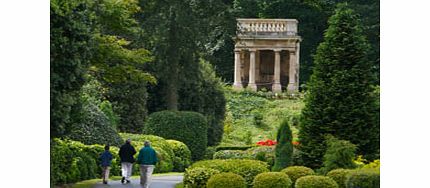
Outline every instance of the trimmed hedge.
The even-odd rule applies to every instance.
[[[188,188],[198,188],[205,187],[207,183],[207,182],[213,174],[214,175],[220,173],[220,171],[214,169],[201,167],[198,167],[194,168],[189,168],[185,170],[184,176],[183,183],[184,181],[184,186]]]
[[[356,187],[363,188],[379,188],[380,186],[380,174],[378,170],[366,169],[362,169],[358,170],[354,170],[350,171],[345,182],[346,186],[346,188],[358,188]]]
[[[267,173],[262,173],[257,175],[254,180],[253,184],[253,188],[269,188],[267,187],[274,188],[291,188],[292,186],[292,181],[285,173],[279,172],[265,172]]]
[[[207,183],[207,188],[246,188],[246,183],[245,179],[241,176],[234,173],[219,173],[221,174],[216,174],[210,177],[210,178]]]
[[[348,175],[351,171],[352,170],[344,169],[334,169],[327,173],[327,176],[331,178],[336,181],[339,187],[340,188],[346,188],[346,187],[345,183]]]
[[[174,140],[165,140],[169,143],[173,150],[175,156],[173,160],[173,167],[174,165],[173,171],[178,172],[183,172],[185,169],[186,168],[191,165],[191,152],[187,146],[182,142]]]
[[[94,145],[90,146],[82,144],[81,142],[68,140],[61,140],[56,138],[50,141],[50,169],[51,171],[50,176],[51,186],[77,182],[88,179],[100,178],[102,170],[100,164],[99,157],[104,150],[104,146],[98,145]],[[111,168],[111,176],[120,175],[118,148],[111,146],[110,150],[113,156]]]
[[[295,184],[295,188],[338,188],[337,182],[328,177],[323,176],[312,175],[308,176],[300,177],[299,180],[298,178]]]
[[[255,159],[245,151],[239,150],[221,150],[216,152],[215,152],[213,156],[213,159]]]
[[[213,157],[216,151],[216,147],[212,146],[210,146],[206,148],[205,154],[203,158],[205,160],[209,160],[213,159]]]
[[[267,163],[260,161],[256,160],[236,159],[229,159],[227,160],[210,160],[200,161],[193,164],[190,168],[194,168],[198,167],[209,168],[217,170],[221,172],[231,172],[240,175],[245,179],[248,186],[252,186],[253,181],[255,177],[256,176],[261,173],[267,172],[271,171],[267,168],[269,167]]]
[[[303,166],[291,166],[286,168],[282,170],[281,171],[281,172],[286,174],[292,181],[294,185],[295,181],[301,177],[311,175],[315,175],[315,172],[310,168]]]
[[[214,153],[213,158],[214,159],[250,159],[263,161],[268,163],[270,168],[273,166],[274,162],[275,155],[274,146],[259,146],[257,147],[253,147],[246,150],[245,151],[241,150],[221,150]]]
[[[254,147],[252,146],[218,146],[217,148],[216,146],[216,151],[229,150],[246,150]]]
[[[207,145],[207,136],[208,126],[205,117],[201,114],[196,112],[180,111],[170,111],[166,110],[150,114],[146,122],[145,127],[143,131],[145,134],[157,135],[167,139],[172,139],[180,141],[186,144],[190,150],[193,160],[203,159]]]

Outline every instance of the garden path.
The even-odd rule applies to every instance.
[[[167,175],[165,176],[153,176],[152,181],[150,188],[174,188],[176,184],[180,183],[183,179],[183,175]],[[120,181],[111,181],[106,185],[105,185],[100,182],[94,185],[93,188],[141,188],[140,181],[139,179],[132,179],[130,184],[123,184],[122,185]]]

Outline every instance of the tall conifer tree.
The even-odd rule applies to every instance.
[[[315,59],[315,65],[309,85],[309,89],[305,101],[305,107],[302,112],[302,118],[299,137],[301,142],[301,148],[304,153],[303,158],[307,166],[315,168],[320,167],[325,150],[324,139],[324,134],[331,134],[340,139],[349,141],[358,146],[358,153],[364,155],[368,158],[373,158],[379,153],[379,113],[376,98],[372,92],[374,87],[371,84],[375,79],[372,73],[372,62],[368,60],[369,45],[364,35],[361,23],[358,15],[345,4],[339,4],[334,14],[329,20],[329,27],[324,36],[324,42],[319,45]]]
[[[275,150],[275,162],[273,167],[273,171],[279,171],[287,167],[291,164],[293,151],[292,140],[292,132],[289,126],[288,121],[289,120],[284,120],[278,130],[277,137],[277,144]]]

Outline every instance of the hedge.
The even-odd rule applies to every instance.
[[[82,144],[81,142],[68,140],[61,140],[57,138],[51,140],[50,147],[50,169],[51,171],[50,176],[51,186],[77,182],[88,179],[101,178],[101,169],[99,157],[104,150],[104,146],[98,145],[94,145],[90,146]],[[110,150],[113,156],[110,175],[120,175],[118,148],[111,146]]]
[[[174,165],[173,171],[178,172],[183,172],[191,163],[191,152],[187,146],[182,142],[174,140],[165,140],[169,143],[173,150],[175,156],[173,160],[173,167]]]
[[[346,184],[346,188],[358,188],[356,187],[365,188],[379,188],[380,186],[380,174],[378,170],[370,169],[362,169],[358,170],[354,170],[350,171],[345,182]]]
[[[210,177],[210,178],[207,183],[207,188],[227,188],[225,187],[232,188],[246,188],[246,183],[245,179],[241,176],[233,173],[219,173],[221,174],[216,174]]]
[[[254,146],[217,146],[216,149],[216,151],[227,150],[246,150],[251,148]]]
[[[270,168],[273,166],[274,162],[275,155],[274,146],[260,146],[256,147],[252,147],[245,150],[221,150],[214,153],[213,158],[214,159],[250,159],[263,161],[268,163]]]
[[[210,160],[200,161],[193,164],[190,168],[194,168],[198,167],[209,168],[217,170],[221,172],[231,172],[240,175],[245,179],[248,186],[252,186],[253,181],[255,177],[256,176],[261,173],[267,172],[271,171],[267,168],[269,167],[267,163],[265,162],[260,161],[256,160],[236,159],[230,159],[226,160]]]
[[[150,114],[146,122],[145,129],[142,131],[146,134],[156,135],[168,139],[172,139],[180,141],[186,144],[190,150],[192,156],[192,160],[198,160],[203,158],[204,156],[207,145],[207,136],[208,126],[205,117],[201,114],[196,112],[180,111],[170,111],[166,110]]]
[[[189,168],[185,170],[184,176],[183,183],[184,181],[184,186],[188,188],[198,188],[205,187],[207,183],[207,182],[212,175],[220,173],[220,171],[214,169],[201,167],[197,167],[195,168]]]
[[[331,178],[336,181],[339,187],[340,188],[346,188],[346,187],[345,183],[348,175],[351,171],[352,170],[344,169],[334,169],[327,173],[327,176]]]
[[[294,185],[295,181],[301,177],[310,175],[314,175],[315,173],[313,170],[307,167],[303,166],[291,166],[286,168],[282,170],[281,171],[281,172],[286,174],[292,181]]]
[[[245,151],[239,150],[221,150],[216,152],[215,152],[213,156],[213,159],[252,159],[254,158]]]
[[[299,180],[298,178],[295,184],[295,188],[338,188],[338,186],[336,182],[332,179],[328,177],[324,176],[311,175],[309,176],[300,177]]]
[[[265,172],[267,173],[262,173],[257,175],[254,180],[253,184],[253,188],[269,188],[267,187],[274,188],[291,188],[292,186],[292,181],[285,173],[279,172]]]

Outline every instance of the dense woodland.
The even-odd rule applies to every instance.
[[[297,151],[301,150],[300,161],[276,161],[276,169],[280,170],[290,163],[303,165],[316,169],[321,167],[327,171],[335,168],[323,161],[325,156],[331,156],[327,147],[333,145],[325,142],[329,136],[335,136],[334,143],[354,144],[351,150],[371,161],[379,157],[379,0],[171,0],[51,0],[50,15],[50,56],[51,82],[50,87],[51,127],[51,141],[66,145],[56,138],[79,141],[85,144],[109,144],[118,147],[123,141],[124,133],[161,135],[157,129],[173,122],[186,126],[193,123],[193,119],[206,126],[203,149],[195,145],[194,140],[174,136],[175,131],[162,136],[167,139],[177,139],[185,143],[190,148],[193,161],[204,158],[206,147],[227,144],[248,145],[254,143],[257,134],[274,139],[289,139],[282,147],[292,156],[297,158]],[[285,97],[262,92],[254,93],[247,91],[240,93],[232,92],[228,86],[232,84],[234,67],[234,43],[233,38],[236,34],[236,18],[289,18],[299,20],[298,33],[302,38],[300,58],[300,96],[304,96],[304,106],[301,98],[280,98]],[[300,141],[300,147],[295,146],[293,155],[291,142]],[[254,127],[242,129],[241,125],[248,125],[250,120]],[[67,183],[69,179],[65,178],[54,183]],[[285,136],[275,136],[286,131]],[[277,130],[282,121],[283,129]]]

